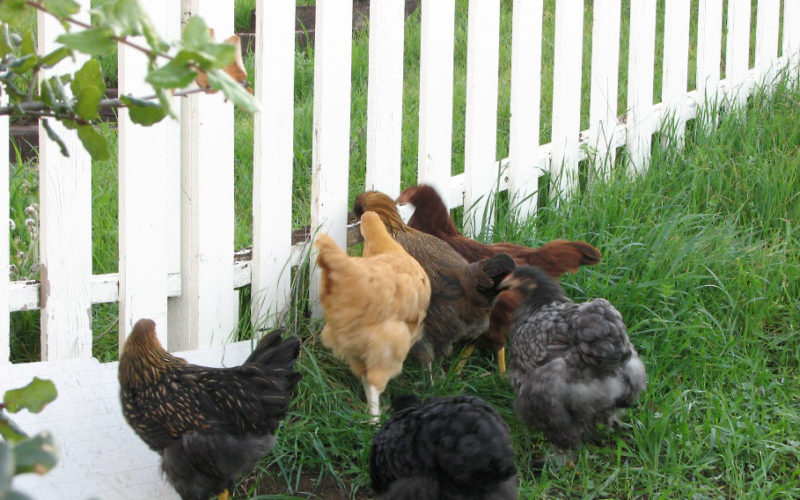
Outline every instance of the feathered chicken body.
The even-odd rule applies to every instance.
[[[379,416],[379,397],[389,380],[401,373],[403,363],[411,347],[421,337],[421,325],[426,315],[431,293],[430,282],[422,267],[390,236],[377,214],[369,212],[362,215],[361,230],[365,240],[363,257],[349,257],[327,234],[320,235],[315,244],[319,251],[317,262],[322,271],[320,296],[326,323],[322,332],[322,342],[337,356],[347,361],[354,374],[361,379],[367,397],[370,413],[374,416]]]
[[[480,499],[509,500],[517,498],[516,475],[509,429],[506,423],[494,409],[480,398],[467,396],[433,397],[421,403],[410,395],[396,399],[393,405],[395,412],[374,437],[370,457],[370,467],[373,489],[386,500],[391,499]]]
[[[475,262],[500,253],[506,253],[512,257],[517,266],[534,265],[543,269],[552,277],[556,279],[566,272],[576,272],[580,266],[597,264],[601,258],[600,251],[587,242],[557,239],[537,248],[530,248],[514,244],[501,242],[489,244],[485,244],[466,237],[461,234],[450,217],[446,206],[433,187],[426,185],[418,185],[406,189],[396,200],[399,205],[413,205],[413,213],[408,221],[408,226],[441,239],[445,242],[469,262]],[[498,355],[502,371],[504,371],[504,350],[514,310],[522,300],[521,296],[513,291],[504,291],[499,296],[491,314],[488,329],[485,335]]]
[[[509,377],[516,394],[515,411],[520,421],[537,426],[556,447],[557,457],[562,463],[585,438],[594,438],[598,423],[618,425],[617,411],[632,406],[646,386],[645,368],[628,338],[620,313],[605,299],[596,299],[583,303],[574,303],[564,295],[561,287],[542,270],[534,267],[522,266],[500,286],[517,288],[525,298],[515,312],[511,335]]]
[[[381,192],[369,191],[360,194],[355,200],[354,211],[357,217],[368,211],[376,212],[391,235],[408,253],[418,261],[429,278],[432,290],[430,304],[423,326],[422,339],[414,345],[413,352],[424,363],[429,364],[433,357],[442,357],[451,354],[453,343],[462,340],[473,339],[485,333],[488,327],[489,315],[498,293],[497,286],[504,277],[515,268],[513,261],[507,254],[500,254],[470,264],[441,239],[406,226],[399,214],[394,200]]]
[[[120,358],[118,375],[123,413],[127,422],[148,446],[161,455],[163,470],[168,480],[184,500],[202,500],[230,489],[236,477],[249,469],[271,450],[276,428],[286,413],[294,388],[301,376],[292,369],[300,349],[297,337],[281,338],[282,330],[276,330],[264,337],[241,366],[230,368],[212,368],[194,365],[165,351],[157,340],[154,321],[142,319],[135,324],[125,344]]]

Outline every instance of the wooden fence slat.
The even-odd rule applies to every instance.
[[[393,197],[399,196],[400,192],[403,91],[403,56],[405,0],[382,0],[370,3],[369,46],[368,103],[366,167],[366,189],[383,191]]]
[[[535,213],[538,202],[538,179],[541,174],[538,164],[541,88],[541,59],[543,4],[542,0],[516,0],[513,5],[512,22],[511,99],[508,182],[509,197],[519,219],[523,220]]]
[[[351,77],[352,44],[351,40],[352,22],[352,0],[318,0],[316,6],[315,62],[314,73],[314,126],[312,160],[311,234],[317,231],[328,233],[343,248],[346,243],[346,228],[348,205]],[[315,272],[310,284],[310,298],[314,314],[321,314],[318,299],[319,273]]]
[[[655,46],[656,0],[638,0],[630,4],[630,26],[628,78],[627,144],[630,162],[629,173],[644,172],[649,164],[653,128],[649,123],[653,108],[654,50]]]
[[[257,327],[274,325],[289,302],[291,287],[291,270],[289,263],[291,252],[292,210],[294,87],[295,1],[272,2],[258,0],[256,4],[256,56],[255,95],[262,109],[255,115],[253,181],[253,235],[251,309],[251,323]]]
[[[496,165],[497,103],[498,90],[500,1],[496,0],[469,1],[468,13],[467,69],[466,82],[465,164],[464,225],[465,233],[473,236],[492,226],[494,204],[491,199],[497,181],[498,173]]]
[[[453,96],[454,42],[455,0],[421,0],[421,33],[418,161],[418,183],[433,185],[447,206],[454,206],[449,197],[450,192]]]
[[[173,332],[179,332],[183,328],[179,325],[183,320],[183,315],[181,311],[182,303],[179,298],[182,285],[180,278],[182,263],[182,208],[183,204],[182,191],[182,160],[181,125],[179,120],[170,120],[170,124],[166,126],[175,140],[165,146],[170,150],[167,154],[171,159],[168,164],[166,172],[166,233],[167,271],[169,275],[178,277],[178,296],[169,295],[168,300],[168,326],[166,330]],[[167,18],[176,20],[168,22],[161,33],[166,40],[175,40],[180,39],[182,30],[182,1],[168,2],[170,11]],[[173,106],[176,113],[180,113],[182,102],[182,98],[173,98]]]
[[[175,120],[166,119],[147,128],[130,121],[127,110],[122,108],[119,113],[119,273],[119,342],[121,350],[128,333],[139,318],[148,317],[156,322],[158,336],[163,345],[168,345],[167,307],[168,239],[166,226],[167,220],[167,174],[179,161],[175,154],[178,150],[170,146],[180,141],[180,131]],[[120,95],[150,95],[154,90],[144,80],[147,73],[147,56],[125,44],[118,44]],[[179,11],[173,8],[175,3],[158,0],[141,1],[158,33],[164,33],[171,23],[180,24]]]
[[[555,44],[553,90],[552,134],[552,155],[550,170],[553,181],[551,185],[551,199],[566,198],[577,185],[578,179],[578,158],[580,123],[583,25],[584,0],[563,0],[556,3],[555,22]]]
[[[742,106],[746,101],[750,88],[746,80],[749,67],[750,30],[751,8],[750,0],[728,0],[727,36],[726,55],[726,80],[728,81],[730,96],[733,102]]]
[[[718,89],[720,78],[721,48],[722,38],[722,0],[700,0],[698,14],[698,37],[696,83],[699,99],[698,104],[705,113],[701,113],[700,124],[707,133],[711,131],[712,122],[719,96]]]
[[[784,1],[783,47],[783,54],[787,59],[786,63],[789,68],[790,80],[797,81],[800,76],[800,46],[800,2],[789,0]]]
[[[665,4],[664,53],[662,87],[662,100],[668,109],[665,119],[665,123],[671,119],[674,126],[674,138],[678,146],[682,146],[685,133],[685,122],[684,117],[686,100],[688,73],[689,41],[690,7],[690,0],[671,0]]]
[[[5,271],[0,277],[0,367],[8,364],[10,357],[10,330],[9,303],[9,291],[10,281],[9,272]],[[7,175],[0,176],[0,206],[7,207],[9,206],[9,148],[9,116],[0,116],[0,164],[6,167],[0,167]],[[10,265],[9,250],[10,235],[8,230],[0,231],[0,269],[8,270]],[[6,105],[8,101],[4,94],[0,99],[0,106]]]
[[[617,124],[618,88],[620,42],[621,0],[595,0],[593,19],[590,112],[590,131],[592,146],[595,152],[596,172],[601,179],[607,179],[615,163],[616,149],[613,144],[613,137]]]
[[[222,344],[229,340],[237,325],[237,312],[236,293],[233,289],[232,261],[234,208],[233,201],[233,107],[221,93],[192,95],[182,101],[181,117],[182,169],[182,294],[175,308],[176,316],[170,319],[169,350],[181,350]],[[183,7],[184,16],[201,16],[214,31],[217,42],[226,39],[233,32],[233,5],[228,2],[217,2],[210,0],[184,0]],[[172,331],[172,327],[180,327],[179,333]]]
[[[768,87],[774,84],[778,68],[776,61],[778,54],[779,24],[780,12],[780,0],[759,0],[757,9],[756,26],[755,57],[755,66],[761,74],[757,76],[756,83],[763,83]]]
[[[39,135],[40,195],[40,207],[41,313],[41,338],[42,360],[49,360],[91,357],[92,344],[90,287],[92,271],[91,208],[91,160],[74,131],[66,129],[61,123],[51,120],[51,126],[64,142],[69,152],[69,157],[62,156],[57,145],[48,139],[44,128],[40,125]],[[54,40],[65,30],[54,17],[38,12],[39,53],[47,53],[58,47]],[[56,73],[75,72],[88,58],[77,53],[74,60],[66,60],[59,64]],[[90,0],[81,0],[78,19],[88,23]],[[53,71],[45,71],[41,78],[52,76]]]

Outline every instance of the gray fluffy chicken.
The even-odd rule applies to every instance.
[[[501,289],[516,288],[525,297],[516,310],[511,329],[510,360],[508,374],[516,395],[515,411],[519,420],[526,424],[538,427],[554,445],[555,456],[548,457],[563,466],[572,460],[574,452],[584,439],[597,440],[597,425],[620,426],[618,415],[622,408],[631,407],[646,387],[645,368],[629,340],[620,314],[606,299],[596,299],[583,303],[575,303],[565,296],[560,286],[538,267],[521,266],[501,283]]]
[[[370,469],[373,489],[385,500],[410,499],[418,500],[451,499],[513,500],[517,498],[516,471],[508,425],[494,409],[480,398],[469,396],[432,397],[420,403],[415,397],[406,395],[395,399],[393,403],[394,414],[375,435],[370,455]]]

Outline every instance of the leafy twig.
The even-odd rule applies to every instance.
[[[59,17],[52,12],[42,3],[36,2],[32,0],[26,0],[26,4],[50,15],[61,21],[66,21],[76,25],[85,29],[94,29],[94,27],[89,24],[69,16],[62,18]],[[150,58],[161,57],[171,60],[174,58],[167,54],[155,52],[148,48],[129,41],[126,36],[119,37],[121,36],[112,35],[110,38],[118,42],[126,45],[145,54]]]

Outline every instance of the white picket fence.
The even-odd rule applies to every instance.
[[[40,141],[40,233],[41,279],[35,283],[0,279],[0,308],[10,311],[41,309],[41,359],[46,362],[91,358],[91,304],[120,302],[120,345],[136,319],[147,316],[158,322],[160,339],[172,351],[210,348],[227,343],[238,322],[237,288],[252,286],[252,321],[269,323],[289,304],[291,267],[300,261],[304,245],[292,245],[292,203],[295,19],[295,0],[257,0],[255,94],[262,108],[255,118],[252,260],[233,262],[233,109],[220,95],[198,95],[180,100],[181,119],[146,128],[132,125],[122,111],[119,124],[119,273],[93,275],[91,264],[91,162],[72,132],[59,129],[72,155],[64,159],[51,141]],[[500,173],[500,187],[521,203],[522,216],[535,211],[539,176],[550,170],[559,191],[568,192],[576,187],[578,163],[592,154],[599,160],[601,177],[609,172],[618,147],[626,145],[631,173],[647,168],[652,137],[667,117],[677,122],[679,140],[686,120],[694,118],[707,102],[744,102],[754,85],[770,81],[787,64],[796,77],[800,63],[800,0],[757,0],[754,66],[750,68],[751,0],[699,0],[696,90],[687,91],[690,31],[690,0],[666,0],[662,96],[653,104],[657,0],[630,0],[630,10],[621,8],[621,0],[595,0],[593,6],[590,114],[589,130],[580,130],[584,0],[556,0],[552,143],[539,145],[543,0],[513,0],[510,157],[498,160],[496,153],[500,0],[469,1],[464,174],[451,176],[455,0],[422,0],[418,180],[435,186],[452,207],[463,205],[482,215]],[[352,0],[317,0],[315,55],[311,225],[331,234],[342,245],[346,240],[350,137]],[[398,195],[400,187],[404,21],[403,0],[375,0],[370,13],[366,188]],[[201,15],[222,40],[233,32],[233,3],[214,0],[140,0],[167,39],[178,38],[182,18]],[[120,45],[119,80],[120,93],[147,94],[142,56]],[[626,114],[617,117],[621,15],[630,18]],[[15,369],[9,362],[9,316],[0,319],[0,392]],[[62,28],[50,19],[41,17],[39,42],[46,51]],[[7,118],[0,119],[0,161],[7,161]],[[0,176],[0,206],[9,202],[8,176]],[[720,74],[723,30],[726,34],[724,79]],[[467,231],[476,231],[480,217],[466,218]],[[9,267],[8,251],[0,253],[0,268]],[[8,248],[8,232],[2,232],[0,248]]]
[[[91,304],[109,302],[120,303],[120,344],[138,317],[155,318],[162,341],[173,351],[224,344],[236,328],[238,316],[237,288],[252,285],[252,319],[261,324],[288,305],[290,269],[303,252],[291,242],[295,1],[275,0],[258,3],[257,28],[255,93],[262,105],[255,121],[252,260],[233,263],[233,110],[221,95],[196,95],[180,101],[181,119],[146,128],[132,125],[123,110],[119,124],[119,273],[91,275],[91,163],[72,131],[61,130],[72,156],[64,159],[50,140],[40,144],[41,280],[37,282],[0,281],[0,307],[12,311],[41,309],[42,360],[91,357]],[[726,97],[742,102],[755,82],[767,81],[797,53],[800,42],[800,7],[797,1],[758,0],[754,68],[749,67],[751,0],[727,0],[726,78],[720,79],[723,0],[699,0],[696,91],[687,92],[690,0],[666,1],[662,97],[653,105],[656,0],[633,0],[629,12],[621,12],[621,0],[597,0],[594,4],[590,128],[580,131],[581,73],[583,0],[557,0],[551,144],[539,145],[543,0],[516,0],[513,7],[510,157],[496,161],[500,0],[469,1],[465,149],[465,172],[451,177],[454,0],[423,0],[421,9],[422,27],[418,180],[435,185],[453,207],[463,205],[482,215],[502,167],[501,187],[522,203],[523,215],[535,211],[538,177],[549,169],[556,177],[556,189],[565,193],[575,187],[577,166],[590,151],[611,165],[618,146],[627,146],[634,172],[647,167],[651,138],[666,116],[674,116],[680,127],[707,102]],[[352,0],[319,0],[317,10],[311,224],[345,244],[349,170]],[[382,0],[371,5],[366,187],[397,195],[400,189],[404,0]],[[229,2],[144,0],[156,26],[168,38],[178,38],[182,16],[201,15],[222,39],[233,30],[233,7]],[[120,44],[119,71],[120,93],[146,94],[144,56]],[[630,15],[627,114],[617,120],[620,15]],[[40,18],[42,48],[47,51],[63,28],[47,16]],[[8,319],[0,320],[0,364],[9,360]],[[466,217],[467,231],[476,231],[481,217]],[[1,185],[1,202],[7,202],[8,186]]]
[[[121,421],[113,379],[116,363],[100,364],[91,359],[91,305],[119,301],[120,345],[136,319],[147,316],[156,320],[162,342],[172,351],[194,350],[185,356],[206,364],[220,364],[222,352],[231,352],[224,362],[237,363],[248,351],[236,344],[224,345],[238,324],[237,288],[252,286],[252,321],[269,324],[289,304],[291,267],[299,263],[305,246],[292,244],[292,201],[295,21],[295,0],[257,0],[255,93],[262,108],[255,118],[252,259],[233,261],[233,109],[220,95],[193,96],[180,101],[181,122],[166,121],[148,129],[132,125],[122,111],[119,124],[119,273],[92,275],[91,164],[73,133],[59,129],[72,155],[65,159],[47,139],[40,144],[40,232],[41,280],[34,282],[0,280],[0,307],[10,311],[41,309],[42,364],[10,365],[9,315],[0,318],[0,393],[40,372],[55,380],[62,394],[47,411],[65,453],[57,471],[27,483],[31,491],[68,498],[165,495],[172,490],[159,483],[155,458]],[[455,0],[422,0],[418,181],[435,185],[451,207],[463,205],[481,215],[497,180],[521,206],[522,217],[534,212],[539,177],[550,170],[560,192],[575,189],[579,161],[596,154],[601,177],[608,174],[618,147],[627,147],[631,173],[646,169],[652,137],[667,117],[676,123],[679,141],[685,124],[706,105],[723,100],[742,104],[755,84],[769,83],[783,67],[796,77],[800,66],[800,0],[757,0],[754,66],[749,66],[752,0],[698,0],[696,90],[687,92],[691,0],[666,0],[662,96],[654,103],[656,0],[633,0],[623,12],[620,0],[594,0],[589,130],[579,130],[584,0],[556,0],[552,143],[540,145],[543,0],[513,0],[510,157],[497,159],[498,54],[500,41],[500,0],[469,1],[464,174],[451,176]],[[315,55],[311,223],[345,244],[349,176],[352,0],[317,0]],[[397,195],[400,189],[403,70],[403,0],[375,0],[370,12],[366,187]],[[178,38],[182,20],[191,15],[202,15],[221,40],[233,32],[233,3],[214,0],[142,0],[158,29],[169,39]],[[141,55],[120,45],[119,82],[121,93],[148,94]],[[617,117],[621,15],[630,17],[626,114]],[[46,51],[62,28],[50,19],[40,18],[40,42]],[[0,118],[0,162],[8,159],[8,119]],[[74,415],[73,423],[106,424],[102,435],[91,429],[71,431],[63,416]],[[8,176],[0,176],[0,206],[9,203]],[[118,447],[93,447],[92,441],[118,436]],[[42,416],[27,416],[19,423],[35,432]],[[9,267],[8,250],[0,253],[0,269]],[[723,30],[726,36],[724,79],[721,70]],[[2,232],[0,248],[9,248],[9,232]],[[477,231],[477,219],[466,218],[468,231]],[[96,480],[88,488],[86,473]]]

